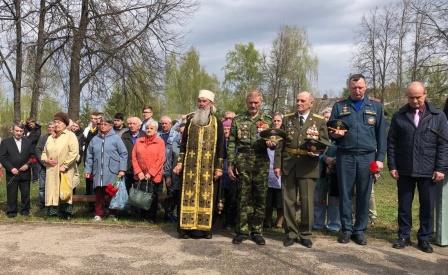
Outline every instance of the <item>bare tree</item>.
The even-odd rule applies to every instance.
[[[391,69],[393,65],[394,50],[396,49],[395,45],[397,28],[396,27],[397,18],[393,11],[396,9],[392,6],[385,6],[380,12],[378,16],[379,20],[378,19],[377,38],[378,44],[377,48],[378,52],[376,61],[378,65],[379,80],[380,88],[380,96],[381,102],[384,102],[385,93],[387,84],[389,79],[392,74]]]
[[[121,58],[138,55],[140,59],[151,55],[150,61],[157,56],[157,51],[163,52],[173,45],[175,39],[169,26],[177,22],[195,6],[190,1],[184,0],[167,1],[163,0],[151,0],[141,1],[137,0],[121,2],[82,0],[79,23],[73,29],[73,38],[71,42],[70,56],[68,112],[71,117],[77,118],[79,114],[81,93],[82,89],[88,84],[101,89],[99,83],[106,78],[110,79],[117,75],[111,64],[127,63]],[[65,5],[60,5],[61,10],[65,10],[69,20],[75,22],[74,17]]]
[[[14,39],[10,42],[13,42],[5,49],[0,47],[0,63],[5,71],[7,77],[11,83],[13,88],[14,116],[15,121],[21,121],[21,99],[23,55],[22,19],[23,21],[22,12],[22,0],[9,1],[3,0],[0,9],[0,19],[2,20],[2,32],[10,31],[11,27],[14,31]],[[5,22],[12,22],[12,24],[3,24]]]
[[[271,51],[269,56],[263,55],[263,67],[266,83],[268,99],[271,111],[285,111],[288,101],[288,94],[293,98],[298,91],[311,88],[312,81],[316,79],[317,73],[318,59],[311,52],[311,45],[308,39],[305,29],[289,26],[283,26],[277,37],[273,42]]]
[[[368,16],[362,16],[360,27],[358,31],[357,49],[355,53],[353,66],[356,71],[363,73],[371,81],[373,88],[374,95],[376,95],[377,89],[377,68],[378,52],[377,48],[378,42],[378,26],[377,19],[378,9],[376,6],[374,10],[369,12]]]

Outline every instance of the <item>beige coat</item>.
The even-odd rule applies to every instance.
[[[45,193],[45,206],[55,206],[59,205],[59,184],[60,186],[59,168],[62,164],[68,168],[65,173],[67,173],[69,181],[74,189],[79,182],[79,175],[76,162],[79,151],[79,146],[78,141],[74,133],[66,129],[62,132],[60,136],[56,138],[49,136],[43,151],[41,159],[45,161],[51,158],[57,160],[58,164],[53,167],[47,166],[46,170]],[[67,201],[63,201],[72,204],[72,197]]]

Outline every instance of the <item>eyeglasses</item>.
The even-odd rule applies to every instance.
[[[151,111],[145,111],[142,113],[154,113]]]

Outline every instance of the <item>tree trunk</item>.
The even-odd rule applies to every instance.
[[[21,0],[14,1],[16,15],[15,13],[16,40],[16,74],[15,81],[13,81],[14,99],[14,121],[21,121],[21,92],[22,70],[23,61],[22,50],[22,37],[21,14]]]
[[[41,76],[42,62],[44,51],[45,39],[45,19],[47,11],[46,4],[46,0],[40,0],[39,18],[38,29],[38,36],[36,45],[35,50],[35,59],[33,75],[32,86],[32,95],[31,102],[30,117],[37,118],[38,113],[39,101],[42,89],[41,84]]]
[[[81,16],[78,30],[75,30],[72,44],[70,66],[69,79],[69,95],[68,114],[71,119],[76,120],[79,118],[80,108],[81,84],[80,81],[80,73],[81,51],[85,37],[87,29],[88,22],[89,4],[89,0],[82,0]]]

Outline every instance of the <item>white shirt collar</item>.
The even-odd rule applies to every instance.
[[[307,112],[303,114],[298,113],[298,118],[300,118],[300,116],[303,116],[304,120],[304,123],[306,121],[308,116],[309,116],[310,112],[309,110],[308,112]]]

